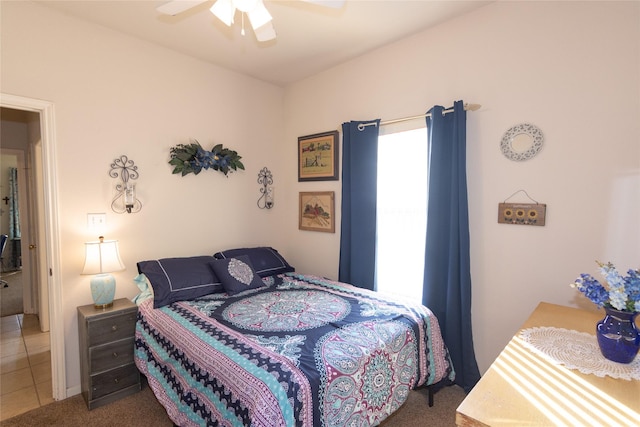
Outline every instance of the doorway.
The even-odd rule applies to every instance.
[[[48,299],[41,286],[38,271],[38,207],[43,204],[33,195],[38,187],[37,177],[42,175],[36,158],[34,146],[40,143],[40,122],[39,113],[0,107],[0,113],[2,146],[0,152],[0,233],[6,238],[2,253],[2,274],[3,285],[0,289],[1,352],[3,361],[1,373],[3,388],[0,398],[0,421],[52,402],[51,362]]]
[[[26,114],[32,118],[35,113],[36,121],[30,121],[31,131],[38,136],[29,142],[25,156],[25,164],[33,168],[31,176],[38,177],[26,200],[33,200],[37,208],[29,209],[29,229],[33,235],[29,243],[23,242],[22,259],[23,273],[29,261],[37,256],[39,262],[29,264],[29,274],[36,277],[40,285],[37,311],[43,323],[48,322],[51,362],[51,377],[52,399],[59,400],[66,398],[66,374],[64,353],[65,345],[63,323],[60,266],[60,251],[57,200],[57,183],[55,156],[54,106],[51,102],[5,94],[0,94],[0,108],[12,114]],[[25,246],[27,251],[33,251],[37,253],[32,256],[25,255]],[[2,148],[8,143],[3,137]]]
[[[2,107],[0,111],[2,145],[0,152],[0,234],[6,236],[6,243],[2,249],[1,272],[4,282],[1,291],[0,317],[5,317],[9,315],[42,313],[38,327],[43,332],[47,332],[49,328],[48,308],[39,310],[39,294],[41,290],[38,272],[37,253],[37,202],[33,196],[35,187],[34,170],[29,141],[40,140],[39,131],[39,113],[10,109]],[[43,303],[48,303],[45,295]]]

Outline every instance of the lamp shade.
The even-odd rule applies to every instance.
[[[109,273],[124,270],[125,267],[120,258],[119,254],[117,240],[105,241],[101,235],[98,242],[85,242],[85,262],[82,274],[91,274],[95,275],[90,281],[92,297],[94,301],[94,307],[97,309],[105,309],[112,307],[115,294],[115,278]]]
[[[85,263],[81,274],[98,274],[122,271],[125,267],[119,255],[118,244],[117,240],[112,240],[106,241],[102,236],[99,241],[89,242],[85,242]]]

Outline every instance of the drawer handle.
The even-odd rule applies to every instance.
[[[118,328],[117,325],[113,325],[111,329],[113,330],[111,331],[117,331]]]
[[[112,355],[115,359],[116,358],[118,357],[118,353],[117,352],[113,352]]]
[[[119,380],[117,377],[115,380],[114,378],[114,383],[116,383],[116,385],[119,381]]]

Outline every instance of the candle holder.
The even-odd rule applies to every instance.
[[[263,186],[260,189],[261,195],[257,202],[258,207],[261,209],[271,209],[274,205],[274,188],[269,185],[273,185],[273,179],[271,171],[264,167],[259,173],[257,182]]]
[[[116,195],[113,199],[111,205],[112,210],[117,213],[135,213],[141,210],[142,204],[136,196],[135,180],[139,177],[138,167],[134,165],[134,162],[124,155],[114,160],[110,167],[109,175],[113,178],[120,178],[121,182],[116,185]]]

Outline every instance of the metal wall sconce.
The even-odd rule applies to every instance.
[[[116,195],[113,199],[111,205],[112,210],[117,213],[133,213],[141,211],[142,203],[136,197],[135,183],[131,182],[139,177],[138,168],[131,159],[130,161],[127,156],[122,155],[114,160],[110,167],[109,175],[113,178],[121,178],[121,183],[116,184]]]
[[[258,200],[257,204],[260,209],[271,209],[274,204],[274,188],[269,186],[273,184],[273,179],[271,171],[269,171],[265,166],[259,173],[257,182],[263,186],[260,188],[261,196]]]

